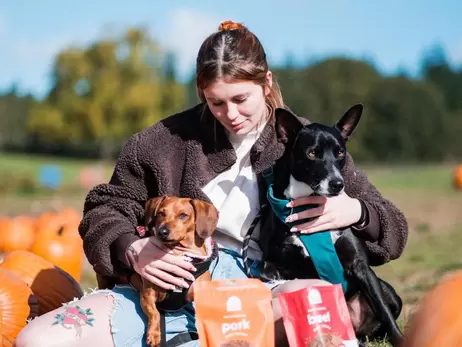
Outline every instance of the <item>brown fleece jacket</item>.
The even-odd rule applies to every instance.
[[[192,108],[169,117],[131,136],[120,153],[110,183],[97,185],[88,193],[84,206],[84,216],[78,229],[83,240],[85,254],[96,273],[105,277],[116,277],[128,275],[133,271],[130,267],[125,255],[127,247],[138,238],[135,227],[143,223],[144,203],[150,198],[163,195],[170,195],[200,199],[210,202],[209,198],[200,190],[214,177],[232,166],[236,159],[236,154],[221,125],[213,116],[203,103]],[[407,241],[408,229],[405,217],[396,206],[384,198],[368,180],[364,173],[355,168],[352,158],[348,155],[343,171],[346,193],[351,197],[360,199],[364,208],[366,224],[355,233],[366,241],[372,265],[379,265],[400,257]],[[287,140],[275,129],[278,116],[268,123],[257,141],[252,148],[250,156],[252,166],[259,179],[260,195],[264,197],[264,184],[261,184],[261,172],[275,163],[283,154]],[[282,113],[284,117],[296,117],[289,113]],[[300,118],[305,123],[309,122],[304,118]]]

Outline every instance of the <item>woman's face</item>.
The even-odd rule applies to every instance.
[[[268,72],[267,79],[267,87],[263,88],[261,86],[249,81],[242,82],[228,83],[220,79],[210,84],[203,90],[206,101],[211,111],[216,118],[226,129],[235,134],[240,135],[244,135],[255,129],[267,115],[267,110],[265,96],[268,95],[272,82],[272,77],[270,72]]]

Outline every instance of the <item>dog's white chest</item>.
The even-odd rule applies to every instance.
[[[310,186],[303,182],[298,181],[291,176],[290,177],[289,184],[287,188],[285,189],[284,194],[287,198],[292,199],[296,199],[309,196],[313,194],[313,190]]]
[[[292,245],[298,246],[306,257],[310,257],[309,251],[307,249],[297,235],[293,235],[290,237]],[[334,245],[343,232],[339,230],[329,231],[331,238],[333,246]]]

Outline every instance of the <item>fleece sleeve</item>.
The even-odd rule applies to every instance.
[[[109,183],[97,185],[88,193],[84,205],[83,218],[78,229],[83,240],[84,250],[88,260],[96,272],[105,276],[118,276],[126,274],[128,269],[128,262],[125,258],[125,250],[133,241],[137,240],[136,227],[142,223],[144,211],[144,204],[148,196],[148,190],[145,184],[145,172],[139,161],[138,150],[139,134],[134,134],[125,144],[118,158],[111,178]]]

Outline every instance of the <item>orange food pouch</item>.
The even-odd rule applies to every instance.
[[[274,321],[271,301],[272,299],[271,291],[259,279],[240,279],[236,280],[225,280],[199,281],[194,284],[194,297],[196,313],[196,325],[198,330],[200,347],[223,347],[227,346],[254,347],[264,346],[269,347],[274,347]]]

